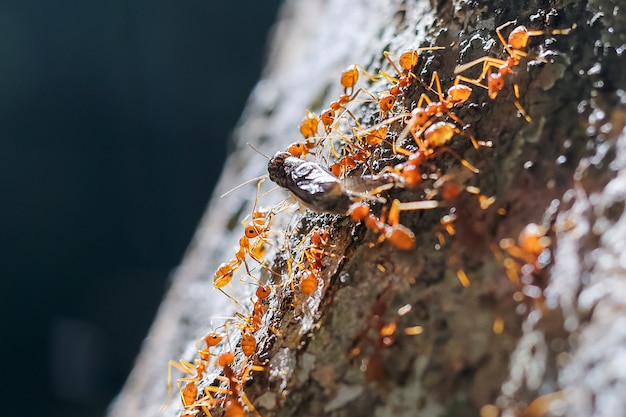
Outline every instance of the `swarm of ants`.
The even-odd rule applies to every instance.
[[[427,82],[417,75],[415,69],[423,53],[436,54],[447,47],[433,46],[405,51],[398,55],[385,51],[382,56],[392,70],[380,70],[375,74],[358,64],[350,65],[339,77],[344,93],[318,114],[308,109],[298,129],[303,137],[272,156],[268,164],[269,180],[289,192],[296,204],[285,203],[267,208],[259,207],[261,179],[257,182],[257,193],[252,213],[242,222],[244,230],[233,258],[221,264],[214,275],[214,286],[236,304],[237,312],[216,329],[211,331],[197,343],[197,357],[192,361],[170,361],[168,368],[168,391],[178,390],[181,400],[181,416],[218,413],[231,417],[261,416],[245,393],[254,373],[268,372],[268,359],[261,360],[259,337],[269,335],[280,338],[280,333],[269,321],[270,300],[280,287],[289,288],[294,298],[321,297],[328,283],[323,272],[328,258],[334,257],[331,227],[313,226],[297,244],[277,244],[286,255],[287,276],[274,272],[265,259],[267,248],[279,239],[272,229],[274,217],[297,206],[316,212],[337,214],[363,226],[374,238],[370,245],[390,245],[400,251],[411,251],[417,246],[415,232],[401,222],[401,213],[408,211],[445,209],[445,213],[434,229],[441,243],[455,234],[455,206],[462,193],[476,198],[484,211],[495,203],[495,197],[483,194],[479,188],[466,184],[466,180],[481,173],[474,161],[468,161],[451,144],[463,140],[479,154],[493,142],[472,136],[470,126],[457,114],[462,107],[473,103],[474,88],[485,89],[493,101],[507,84],[512,86],[519,115],[529,124],[533,120],[520,102],[521,94],[513,75],[532,54],[527,50],[530,37],[546,35],[566,35],[574,28],[529,30],[524,26],[513,27],[506,39],[504,33],[516,22],[505,22],[494,31],[505,52],[501,57],[485,56],[457,66],[448,89],[442,87],[443,77],[435,71]],[[549,262],[550,239],[544,226],[528,225],[521,233],[518,240],[505,239],[493,251],[503,263],[506,274],[514,285],[521,285],[524,276],[545,268]],[[375,379],[381,350],[393,345],[398,320],[387,322],[382,318],[386,303],[382,298],[373,306],[370,326],[361,332],[349,356],[362,355],[361,344],[368,342],[375,346],[364,370],[368,380]],[[242,282],[256,287],[254,297],[244,302],[225,291],[236,276]],[[379,116],[367,125],[355,116],[360,105],[377,106]],[[388,88],[374,93],[363,87],[355,87],[362,76],[375,85],[386,84]],[[408,89],[422,90],[417,102],[405,103],[404,96]],[[398,192],[408,190],[421,197],[413,201],[402,201]],[[460,267],[456,274],[464,287],[471,285],[467,276]],[[416,336],[422,332],[420,325],[403,329],[405,334]],[[412,309],[409,304],[398,311],[399,318]],[[172,369],[182,373],[174,385]],[[480,68],[478,75],[468,75],[476,68]]]

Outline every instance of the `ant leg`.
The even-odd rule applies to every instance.
[[[405,202],[400,202],[396,205],[396,209],[399,211],[422,210],[427,210],[436,208],[441,206],[440,202],[435,200],[419,200],[421,201]]]
[[[517,23],[516,19],[505,23],[496,28],[496,34],[507,52],[511,56],[513,56],[513,51],[509,45],[509,44],[504,38],[501,32],[505,28],[513,24]]]
[[[425,94],[427,93],[422,93],[419,98],[416,107],[418,108],[422,107],[422,105],[425,101],[428,105],[432,103],[432,100]]]
[[[171,401],[171,391],[172,387],[171,380],[171,372],[172,366],[184,373],[190,376],[193,376],[193,372],[195,368],[192,363],[182,360],[179,362],[171,360],[168,363],[168,376],[167,380],[168,400],[168,405]]]
[[[454,86],[458,85],[461,81],[486,89],[488,89],[488,86],[481,83],[482,79],[470,79],[470,78],[459,75],[457,75],[455,79]]]
[[[514,82],[513,86],[514,94],[516,98],[514,104],[520,114],[528,123],[532,123],[532,119],[525,110],[521,104],[519,100],[520,100],[520,89],[518,84]]]
[[[457,277],[462,286],[466,288],[470,286],[471,283],[467,275],[463,269],[458,269],[456,272]]]
[[[388,51],[384,51],[383,54],[385,57],[385,58],[390,64],[396,72],[398,74],[402,74],[402,70],[401,72],[400,70],[393,61],[390,56],[392,54]],[[396,79],[395,83],[399,82]],[[381,70],[381,76],[383,72]]]
[[[481,73],[479,77],[475,79],[470,79],[463,76],[463,80],[471,83],[478,86],[481,86],[480,81],[484,80],[490,68],[498,68],[504,65],[506,65],[506,61],[488,56],[484,56],[465,64],[460,65],[455,68],[454,73],[458,75],[475,66],[480,63],[483,63],[483,67]],[[455,81],[455,86],[459,82]]]
[[[205,396],[197,400],[193,403],[191,407],[201,407],[203,411],[208,417],[213,417],[209,410],[216,405],[222,402],[222,400],[217,400],[212,396],[210,391],[205,389]]]
[[[374,82],[380,80],[380,77],[370,74],[364,67],[359,64],[354,64],[355,67],[362,73],[371,81]]]
[[[532,121],[532,119],[525,110],[521,104],[517,99],[514,103],[515,106],[523,118],[529,123],[533,122]],[[515,84],[515,87],[517,87],[517,84]]]
[[[261,416],[255,408],[252,403],[244,392],[240,392],[239,397],[243,402],[248,409],[248,411],[252,413],[257,417],[261,417]]]
[[[234,394],[229,390],[224,388],[223,388],[210,385],[211,386],[206,386],[204,389],[207,394],[210,392],[221,394],[229,396]],[[223,382],[229,382],[231,381],[227,378],[218,376],[216,379],[223,380]]]
[[[459,155],[456,151],[447,146],[440,147],[434,152],[428,158],[434,157],[444,152],[448,152],[455,158],[464,166],[474,173],[476,174],[480,173],[480,170],[476,168],[470,163],[465,159]]]
[[[390,83],[392,84],[396,84],[400,81],[397,78],[391,75],[386,72],[381,70],[379,73],[380,73],[381,77],[382,77]]]
[[[426,140],[421,138],[426,129],[434,124],[434,119],[430,119],[420,127],[419,131],[412,128],[410,132],[415,142],[420,150],[426,150],[429,146]]]
[[[259,365],[247,365],[240,379],[242,385],[245,385],[248,380],[250,377],[250,373],[254,371],[259,372],[261,372],[266,371],[266,367]]]
[[[429,88],[433,89],[432,88],[433,83],[436,83],[438,98],[439,96],[439,101],[442,102],[444,101],[443,93],[442,92],[440,80],[437,71],[433,71],[430,84],[429,83]]]
[[[222,288],[218,288],[218,292],[219,291],[223,294],[229,299],[235,303],[239,308],[243,309],[243,307],[235,297],[230,295],[223,290]]]
[[[456,133],[460,134],[469,138],[474,148],[478,149],[480,146],[491,147],[490,142],[477,141],[472,134],[463,130],[458,130]],[[448,110],[448,116],[452,119],[464,129],[468,125],[463,121],[454,113]]]
[[[441,103],[443,99],[443,93],[441,87],[440,79],[438,75],[437,71],[434,71],[429,85],[427,86],[423,84],[426,89],[431,91],[437,95]],[[417,103],[417,107],[422,107],[422,105],[425,101],[428,105],[432,103],[432,100],[425,94],[427,93],[422,93]],[[436,87],[436,92],[432,87],[434,83]]]
[[[400,201],[396,199],[395,198],[392,202],[387,218],[387,222],[390,226],[394,226],[398,224],[399,224],[400,212],[398,206],[400,202]]]

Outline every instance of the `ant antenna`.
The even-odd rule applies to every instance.
[[[271,158],[262,152],[250,143],[248,141],[247,145],[253,150],[259,154],[264,157],[269,161]]]
[[[220,194],[220,198],[222,198],[235,191],[243,186],[258,180],[264,181],[267,177],[268,179],[268,174],[264,174],[264,175],[259,176],[248,180],[238,185],[221,195]]]
[[[264,174],[264,175],[253,178],[246,181],[240,184],[221,195],[220,194],[220,198],[222,198],[243,186],[255,181],[260,180],[262,181],[266,178],[268,178],[268,174]],[[259,150],[250,143],[246,144],[253,150],[259,154],[264,157],[269,161],[271,158]]]

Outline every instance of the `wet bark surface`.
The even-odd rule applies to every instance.
[[[415,232],[416,244],[413,250],[399,250],[366,227],[340,215],[288,210],[276,214],[261,276],[273,289],[259,330],[255,334],[258,345],[254,362],[266,367],[245,384],[244,391],[261,416],[392,416],[537,416],[546,415],[593,416],[626,415],[625,378],[626,349],[625,302],[626,259],[620,249],[626,242],[624,213],[626,133],[625,15],[617,1],[530,2],[521,8],[504,1],[402,2],[370,2],[351,6],[331,3],[286,2],[265,76],[251,98],[235,136],[234,149],[215,196],[246,180],[264,173],[268,162],[245,146],[248,142],[270,155],[298,139],[298,126],[307,107],[317,113],[340,95],[339,73],[355,61],[374,73],[380,69],[394,73],[382,54],[438,44],[446,49],[423,52],[414,71],[426,84],[437,70],[444,90],[452,85],[455,67],[483,56],[506,57],[494,30],[513,19],[533,30],[577,27],[567,35],[532,36],[528,54],[493,101],[484,89],[474,86],[470,100],[453,111],[468,126],[466,134],[457,134],[450,147],[481,171],[473,175],[447,152],[429,162],[443,175],[451,176],[496,201],[483,209],[476,194],[464,192],[437,209],[401,213],[401,223]],[[211,329],[211,317],[232,316],[239,307],[214,289],[211,279],[219,264],[232,259],[243,228],[238,222],[252,211],[253,184],[244,191],[214,198],[162,307],[134,372],[109,415],[178,415],[184,410],[178,398],[167,404],[167,361],[182,358],[192,362],[197,356],[195,342]],[[328,230],[331,243],[324,248],[318,288],[310,297],[301,293],[294,274],[315,230]],[[551,243],[533,269],[500,247],[501,239],[516,238],[529,222],[543,226]],[[351,108],[364,127],[381,121],[376,103],[363,102]],[[377,171],[400,160],[383,144],[373,152],[369,162]],[[426,186],[388,191],[386,198],[413,202],[424,198]],[[405,90],[401,107],[414,109],[425,87],[415,81]],[[260,198],[257,207],[270,207],[286,197],[274,191]],[[520,103],[533,121],[519,117],[511,80],[520,85]],[[243,305],[250,298],[255,286],[244,285],[232,290]],[[454,237],[446,232],[440,220],[454,207]],[[389,89],[389,80],[363,84],[373,94]],[[400,122],[391,125],[388,138],[401,136],[404,128]],[[238,352],[234,367],[242,369],[249,360]],[[472,147],[469,134],[493,146]],[[213,385],[217,367],[199,385]],[[222,403],[210,406],[212,415],[223,415]],[[481,65],[467,71],[468,77],[477,77]],[[468,275],[469,285],[457,276],[460,269]],[[384,203],[372,207],[380,215]],[[235,351],[239,340],[230,340]]]

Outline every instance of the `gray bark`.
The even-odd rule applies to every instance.
[[[248,179],[264,174],[268,162],[245,145],[249,143],[271,155],[299,138],[298,126],[306,108],[318,112],[341,94],[339,75],[347,65],[357,62],[373,72],[381,68],[392,73],[382,51],[398,52],[428,45],[446,46],[446,50],[427,52],[415,71],[426,81],[435,69],[440,74],[444,89],[451,85],[455,66],[486,55],[504,56],[493,30],[510,19],[533,28],[578,26],[568,36],[539,36],[531,40],[531,50],[550,62],[524,61],[514,76],[520,86],[522,104],[534,121],[528,123],[517,114],[510,81],[494,101],[476,86],[471,102],[455,111],[480,140],[493,141],[493,148],[473,149],[466,138],[457,135],[453,147],[482,171],[466,181],[497,201],[487,210],[481,210],[474,195],[464,194],[456,201],[456,235],[439,248],[435,230],[445,210],[402,213],[402,223],[415,231],[418,246],[412,251],[399,251],[347,217],[306,211],[280,213],[271,229],[277,232],[266,257],[273,270],[289,280],[285,259],[298,256],[298,244],[314,226],[331,228],[332,243],[320,275],[325,285],[309,298],[290,285],[276,287],[258,334],[258,362],[266,361],[267,372],[257,372],[244,389],[262,416],[328,415],[416,416],[525,415],[611,416],[626,415],[626,258],[619,248],[626,246],[626,217],[623,212],[626,193],[626,104],[625,15],[618,0],[535,2],[520,6],[505,1],[399,2],[368,1],[359,3],[331,0],[324,2],[286,1],[277,27],[265,74],[251,97],[234,138],[235,145],[211,203],[169,291],[126,386],[110,410],[110,417],[178,415],[182,405],[177,397],[169,405],[166,385],[168,360],[196,358],[195,342],[210,330],[212,317],[233,315],[237,306],[213,288],[211,279],[219,264],[232,258],[243,229],[237,222],[253,209],[254,184],[219,199],[221,194]],[[512,284],[494,250],[501,238],[516,237],[528,223],[544,224],[550,232],[552,261],[546,267],[528,274],[526,283]],[[373,309],[382,309],[381,323],[398,322],[393,345],[380,348]],[[363,124],[370,123],[378,111],[373,104],[361,104],[354,109]],[[444,173],[462,170],[454,157],[442,157],[439,165]],[[268,207],[287,197],[277,190],[261,198],[258,204]],[[414,107],[421,91],[413,86],[405,94],[404,107]],[[241,284],[233,290],[242,302],[249,299],[255,287]],[[420,199],[420,195],[406,189],[392,194],[406,202]],[[472,284],[463,288],[455,274],[462,267]],[[358,82],[373,92],[385,90],[389,84]],[[422,325],[422,335],[405,335],[402,329]],[[413,308],[401,318],[396,311],[407,303]],[[264,278],[276,283],[280,280],[265,272]],[[494,331],[494,322],[501,322],[503,331]]]

